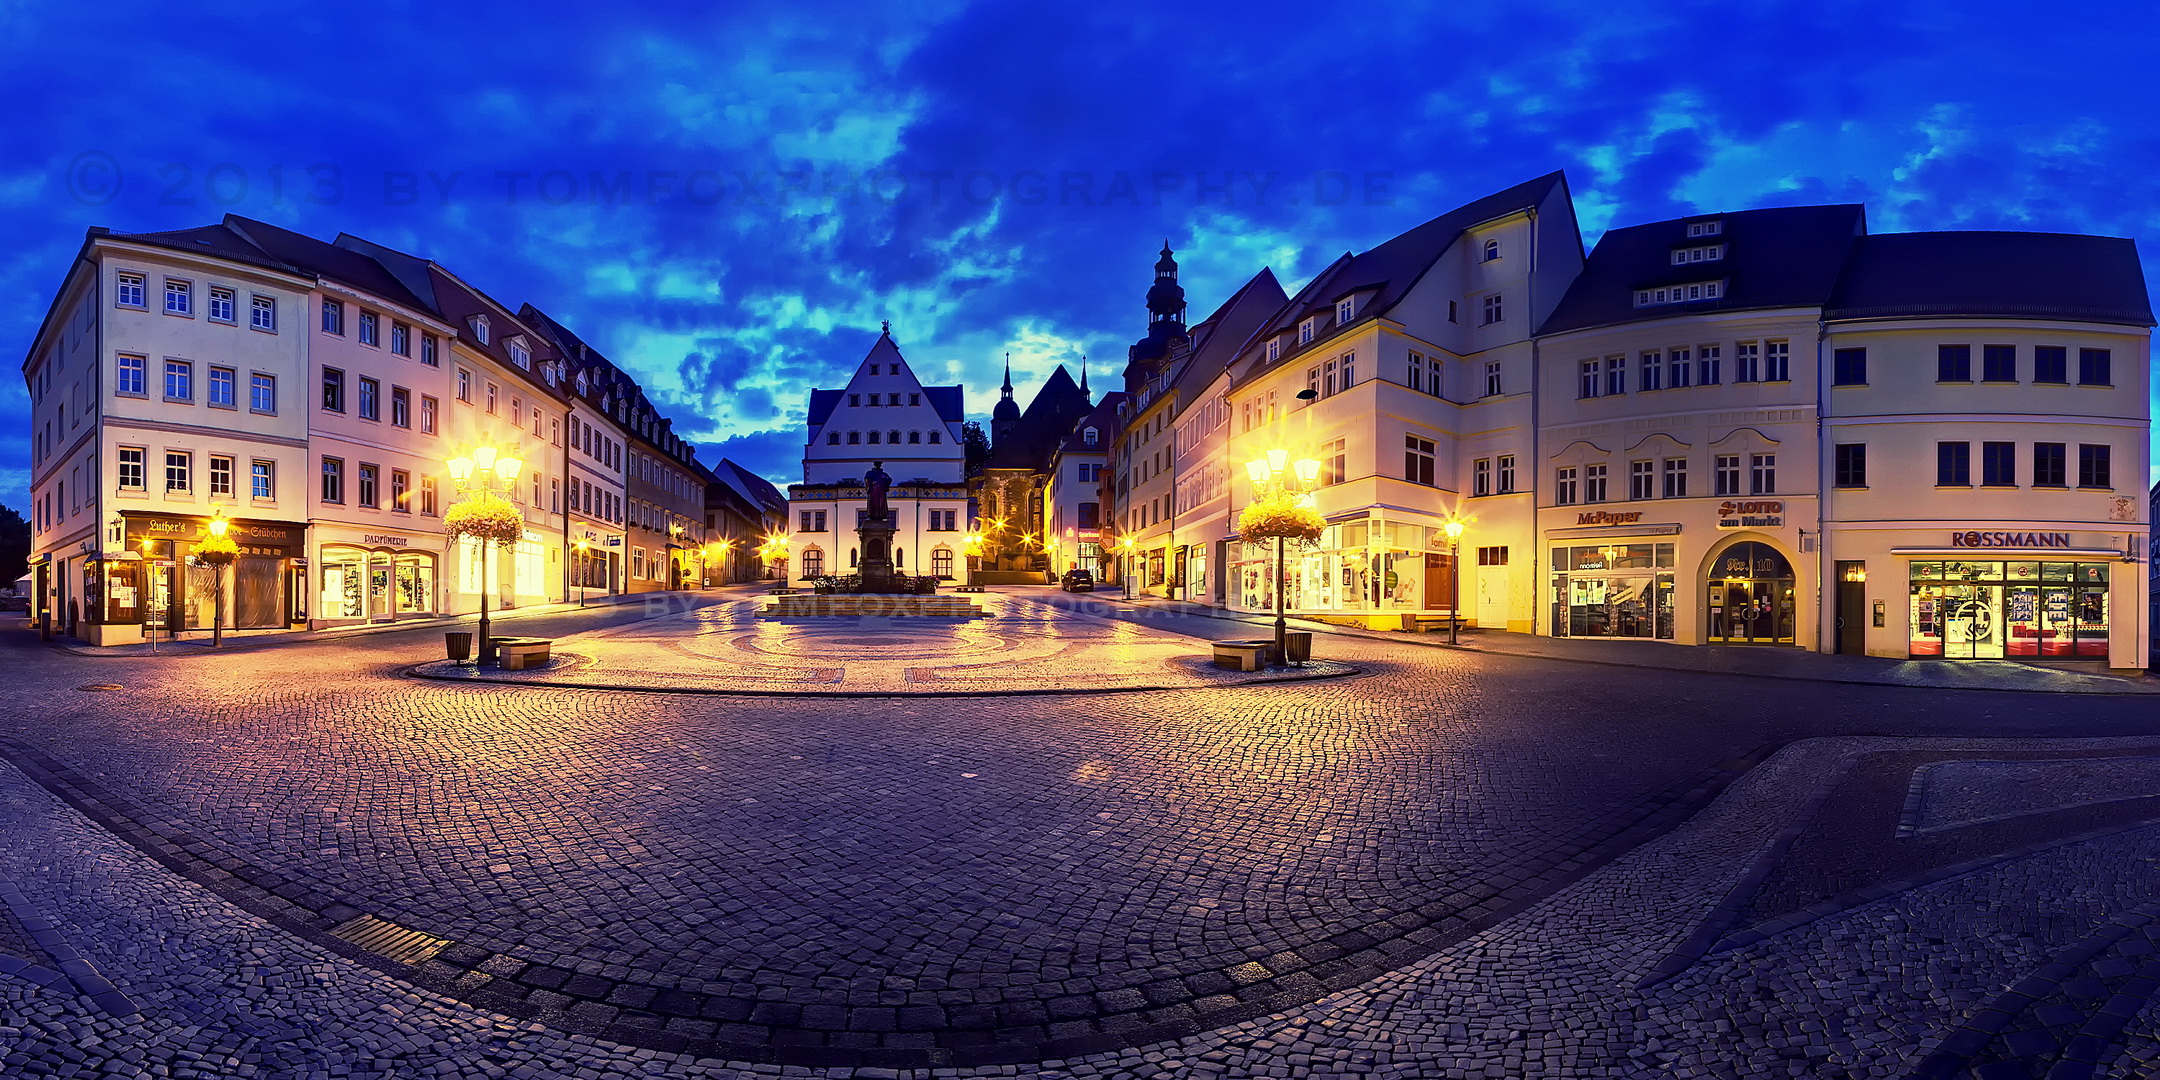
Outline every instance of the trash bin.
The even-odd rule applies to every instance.
[[[471,657],[474,633],[467,631],[463,632],[446,632],[446,647],[448,659],[454,662],[465,662]]]
[[[1304,631],[1285,631],[1284,649],[1286,662],[1300,665],[1310,660],[1311,652],[1312,633]]]

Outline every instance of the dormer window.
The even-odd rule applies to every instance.
[[[1495,261],[1499,259],[1501,254],[1500,243],[1497,239],[1489,239],[1484,242],[1482,257],[1482,261]]]
[[[1679,265],[1722,260],[1725,248],[1724,244],[1710,244],[1672,250],[1672,265]]]
[[[1281,338],[1270,338],[1265,344],[1264,357],[1267,362],[1273,362],[1279,360],[1281,353]]]
[[[589,388],[587,373],[581,371],[576,377],[575,383],[578,391],[581,395],[587,393]]]
[[[469,328],[474,337],[479,343],[484,345],[490,342],[488,319],[483,315],[473,315],[468,320]]]
[[[1339,326],[1347,324],[1352,320],[1354,309],[1354,301],[1347,298],[1339,301],[1336,306],[1336,321]]]
[[[1717,220],[1689,223],[1686,234],[1690,238],[1721,236],[1722,228],[1722,220]]]
[[[1316,318],[1308,317],[1300,323],[1298,331],[1298,343],[1302,345],[1310,343],[1314,339],[1316,322]]]
[[[1097,428],[1091,426],[1084,429],[1083,434],[1083,441],[1086,446],[1093,447],[1098,445],[1099,437],[1099,433]]]
[[[531,365],[531,355],[526,343],[521,338],[511,338],[506,344],[512,362],[520,368],[529,370]]]

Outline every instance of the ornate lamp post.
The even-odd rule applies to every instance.
[[[1239,525],[1241,538],[1248,541],[1271,539],[1275,540],[1275,646],[1278,659],[1286,657],[1287,631],[1284,594],[1286,573],[1284,543],[1289,538],[1316,540],[1326,525],[1314,507],[1311,492],[1316,486],[1323,463],[1310,457],[1290,463],[1287,450],[1276,448],[1245,465],[1257,497],[1241,514]]]
[[[214,570],[214,586],[213,648],[220,648],[222,637],[224,578],[226,568],[232,563],[237,553],[237,544],[228,536],[229,522],[220,508],[208,524],[208,534],[196,546],[195,557]]]
[[[785,535],[773,534],[768,536],[763,544],[756,550],[760,560],[763,574],[769,576],[773,563],[786,557],[788,550],[788,544]]]
[[[454,487],[467,498],[446,512],[444,522],[446,530],[454,536],[474,536],[481,544],[481,588],[478,627],[478,659],[483,664],[493,661],[488,597],[493,587],[488,556],[490,544],[506,546],[517,543],[523,537],[523,516],[503,494],[512,491],[523,464],[520,458],[501,454],[492,444],[476,447],[470,456],[453,458],[446,462]]]
[[[1451,518],[1442,527],[1450,542],[1451,611],[1449,640],[1451,645],[1457,644],[1460,619],[1459,605],[1461,566],[1459,556],[1459,541],[1465,526],[1460,518]]]

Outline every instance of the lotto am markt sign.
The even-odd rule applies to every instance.
[[[1778,528],[1783,526],[1783,505],[1781,501],[1767,500],[1748,501],[1725,501],[1717,507],[1717,527],[1721,529],[1748,528]]]

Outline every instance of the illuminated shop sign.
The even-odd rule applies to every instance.
[[[1727,501],[1720,504],[1717,509],[1718,518],[1717,527],[1721,529],[1744,528],[1777,528],[1783,525],[1783,502],[1775,500],[1756,500],[1752,501]]]
[[[1644,512],[1621,512],[1592,511],[1579,513],[1577,524],[1606,526],[1613,525],[1631,525],[1640,521]]]
[[[2071,533],[1983,531],[1961,531],[1951,533],[1951,546],[1973,548],[2067,548],[2071,546]]]

